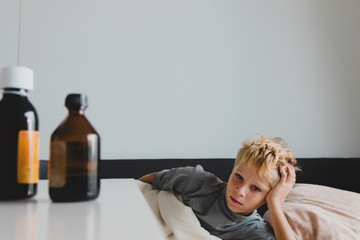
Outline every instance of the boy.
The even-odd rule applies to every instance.
[[[204,171],[201,166],[176,168],[142,176],[139,180],[152,184],[154,188],[161,190],[167,190],[181,195],[185,205],[190,206],[199,220],[202,227],[214,235],[222,239],[276,239],[295,239],[295,236],[282,210],[281,206],[295,182],[296,160],[293,154],[286,148],[285,143],[281,138],[270,139],[260,135],[260,139],[245,141],[236,158],[232,172],[227,183],[223,182],[213,174]],[[272,221],[273,229],[266,223],[255,210],[267,202]]]

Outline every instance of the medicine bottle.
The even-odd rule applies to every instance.
[[[37,192],[37,185],[39,177],[39,125],[37,112],[29,100],[28,95],[29,91],[33,90],[34,84],[34,74],[32,70],[26,67],[17,66],[2,68],[1,73],[0,87],[3,89],[2,96],[0,103],[0,194],[0,200],[8,200],[23,199],[33,197]]]
[[[99,194],[100,186],[99,168],[100,160],[100,137],[96,131],[84,115],[84,112],[87,106],[87,96],[84,94],[69,94],[66,98],[65,105],[68,109],[68,115],[65,119],[56,129],[51,135],[50,150],[50,155],[48,172],[49,184],[49,194],[52,201],[57,202],[67,202],[91,200],[97,198]]]

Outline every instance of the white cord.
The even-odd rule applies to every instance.
[[[19,11],[19,19],[18,34],[18,47],[17,51],[18,49],[17,58],[17,64],[19,67],[20,57],[20,44],[21,36],[20,38],[21,30],[21,12],[22,4],[22,0],[20,0]]]

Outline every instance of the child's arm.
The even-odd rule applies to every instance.
[[[276,240],[291,239],[296,239],[295,235],[288,222],[282,209],[282,204],[285,200],[288,194],[291,190],[293,185],[295,182],[296,176],[294,168],[292,165],[288,164],[289,165],[280,171],[281,175],[281,179],[277,184],[268,194],[266,198],[267,203],[270,213],[272,224],[275,234]]]
[[[153,172],[155,173],[151,173],[141,177],[137,180],[139,180],[146,183],[152,184],[154,178],[157,172]]]

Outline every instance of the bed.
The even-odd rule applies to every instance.
[[[360,184],[358,180],[358,173],[360,169],[360,158],[298,158],[298,164],[303,171],[297,173],[297,181],[283,206],[286,216],[298,239],[360,239]],[[232,170],[234,159],[226,158],[218,158],[216,159],[132,159],[102,160],[100,171],[101,178],[138,178],[148,173],[175,167],[202,165],[205,170],[213,173],[226,182]],[[139,186],[158,219],[168,239],[218,239],[199,229],[198,224],[191,214],[191,210],[182,205],[180,199],[173,195],[152,190],[150,186],[139,183]],[[41,161],[40,178],[46,179],[47,161]],[[271,225],[266,205],[257,210]],[[161,211],[169,214],[161,216]],[[174,213],[174,208],[178,210],[177,214]],[[176,218],[171,220],[165,220],[168,218]],[[163,203],[159,207],[159,201]]]

